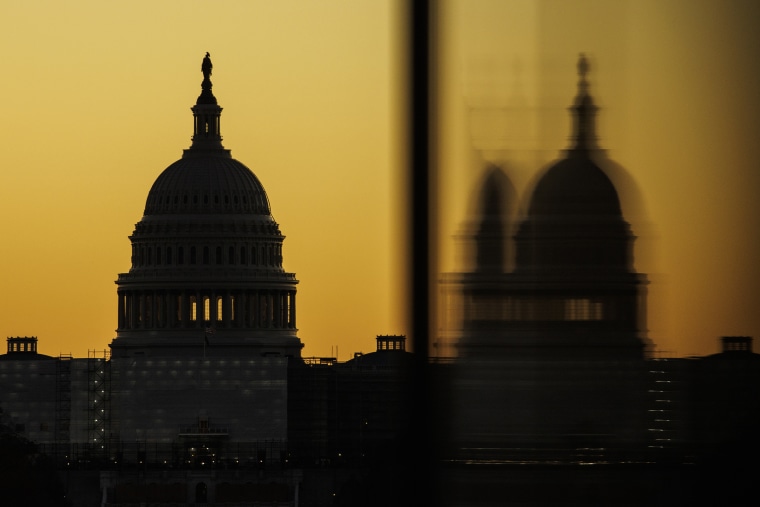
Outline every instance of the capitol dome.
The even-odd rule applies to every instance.
[[[148,195],[144,215],[209,213],[270,215],[270,207],[267,195],[260,181],[245,165],[230,157],[223,154],[195,154],[188,150],[188,154],[165,169],[154,183]]]
[[[596,108],[588,91],[587,75],[588,61],[581,55],[578,65],[580,78],[578,94],[571,109],[574,123],[573,144],[562,159],[550,166],[538,181],[531,196],[526,216],[515,236],[516,258],[516,272],[539,272],[552,277],[555,272],[569,275],[588,276],[591,272],[606,276],[632,272],[633,240],[629,225],[623,218],[618,193],[610,179],[594,160],[598,153],[594,136],[594,119]]]
[[[617,191],[607,175],[589,157],[571,156],[552,165],[539,181],[534,190],[528,212],[532,216],[596,216],[621,217],[622,213]]]
[[[271,214],[270,204],[263,185],[250,169],[232,157],[230,151],[223,147],[220,129],[221,108],[212,92],[210,57],[207,53],[202,65],[203,79],[201,93],[192,109],[194,121],[192,143],[180,159],[167,167],[157,178],[149,191],[143,215],[130,238],[132,245],[132,264],[129,272],[120,274],[117,281],[119,301],[117,335],[111,346],[113,351],[123,355],[146,354],[196,354],[205,334],[213,334],[215,351],[224,349],[230,354],[258,354],[299,356],[302,345],[296,334],[296,277],[282,268],[282,248],[284,237]]]

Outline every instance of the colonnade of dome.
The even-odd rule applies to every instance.
[[[198,265],[254,267],[282,268],[282,245],[272,242],[266,242],[252,246],[223,245],[215,244],[197,245],[193,244],[173,242],[163,242],[156,244],[133,244],[132,264],[134,268],[151,267],[159,267],[166,268]]]
[[[296,329],[296,315],[295,290],[264,289],[260,290],[202,290],[142,290],[124,291],[119,294],[118,315],[119,330],[128,330],[144,329],[148,330],[167,329],[209,328],[248,329]]]

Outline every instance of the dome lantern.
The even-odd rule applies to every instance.
[[[213,66],[208,51],[203,60],[201,68],[204,78],[201,85],[202,91],[195,104],[191,109],[194,116],[194,130],[191,148],[185,151],[183,157],[192,156],[204,151],[220,151],[227,156],[231,156],[229,150],[225,150],[222,144],[222,137],[220,131],[220,119],[222,108],[218,106],[216,97],[212,93],[212,83],[210,79]]]
[[[573,105],[570,109],[573,114],[573,121],[574,125],[573,132],[573,146],[569,151],[569,155],[587,155],[590,150],[597,149],[594,127],[594,119],[597,109],[589,92],[589,85],[586,78],[589,70],[589,64],[584,54],[580,54],[577,67],[579,77],[578,90],[578,94]]]

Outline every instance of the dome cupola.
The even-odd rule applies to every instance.
[[[221,108],[212,92],[211,74],[213,66],[207,52],[202,64],[203,77],[202,91],[193,107],[194,129],[191,148],[185,150],[181,159],[167,167],[156,180],[148,195],[144,216],[166,214],[216,214],[220,213],[270,215],[269,201],[262,184],[249,168],[231,157],[231,151],[223,148],[220,127]]]

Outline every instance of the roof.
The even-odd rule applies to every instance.
[[[617,191],[607,175],[596,165],[590,157],[579,154],[574,154],[556,163],[547,170],[536,186],[532,196],[528,212],[529,216],[591,216],[596,217],[607,216],[622,217],[621,207]]]
[[[210,152],[187,155],[172,164],[161,173],[152,186],[146,202],[145,215],[166,214],[247,214],[270,215],[270,206],[264,187],[250,169],[240,162],[230,157],[226,150],[220,150],[216,153]]]

